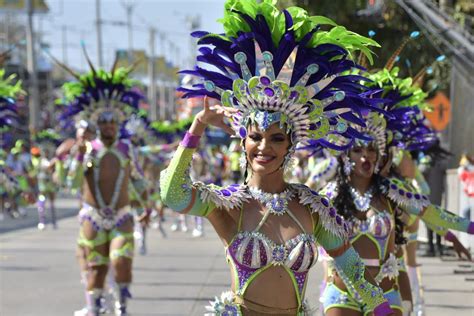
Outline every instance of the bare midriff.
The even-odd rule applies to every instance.
[[[297,308],[298,306],[297,295],[291,279],[287,271],[282,266],[271,266],[266,270],[259,274],[249,285],[244,295],[244,298],[261,305],[275,308],[286,309]],[[250,311],[246,311],[243,315],[254,315]],[[233,283],[233,290],[236,291]]]

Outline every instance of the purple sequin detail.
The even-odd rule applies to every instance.
[[[400,195],[404,196],[405,195],[405,191],[401,189],[398,190],[398,191]]]
[[[238,277],[239,277],[239,288],[242,288],[247,281],[256,270],[257,269],[254,269],[248,268],[237,263],[236,265]]]
[[[341,225],[342,223],[342,218],[338,215],[337,214],[336,219],[337,224]]]
[[[245,138],[247,136],[247,132],[246,128],[242,126],[242,127],[239,128],[239,134],[241,138]]]
[[[227,190],[231,191],[232,192],[236,192],[239,190],[233,186],[229,186],[228,188],[227,186]]]
[[[321,203],[326,207],[330,206],[329,205],[329,201],[325,198],[321,198]]]
[[[329,215],[334,218],[336,215],[336,209],[332,207],[331,207],[329,211]]]
[[[304,272],[298,273],[299,272],[294,272],[294,275],[297,282],[300,296],[302,295],[303,289],[305,284],[307,273],[308,272]]]
[[[414,195],[410,192],[407,192],[406,195],[406,197],[411,199],[413,196]]]
[[[298,97],[299,95],[300,94],[296,91],[291,91],[290,95],[290,99],[293,99]]]
[[[260,79],[260,83],[265,86],[268,86],[271,82],[271,81],[268,77],[264,76],[263,75]]]
[[[268,96],[270,97],[274,96],[275,93],[273,89],[267,87],[267,88],[264,89],[264,93]]]
[[[265,248],[263,243],[259,241],[259,245],[260,255],[261,266],[266,266],[268,262],[269,258],[267,258],[267,256]]]
[[[251,264],[253,248],[254,240],[252,237],[247,245],[243,256],[243,261],[242,263],[247,266],[250,266]]]
[[[414,193],[414,196],[416,200],[420,200],[421,197],[420,194],[416,193],[415,195]]]
[[[391,189],[396,190],[398,188],[397,185],[393,184],[391,184],[390,187]]]
[[[224,189],[220,191],[223,195],[227,197],[231,196],[231,192],[229,190],[225,189]]]

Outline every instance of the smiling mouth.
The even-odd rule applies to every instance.
[[[258,154],[254,156],[254,160],[258,163],[261,164],[265,164],[269,163],[275,159],[275,156],[265,155]]]

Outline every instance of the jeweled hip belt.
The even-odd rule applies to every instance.
[[[115,210],[108,208],[99,209],[83,202],[83,206],[79,213],[79,218],[82,223],[85,219],[91,222],[95,230],[97,231],[101,229],[110,230],[115,227],[119,227],[129,218],[133,218],[133,213],[132,213],[129,205],[123,207],[117,210]]]

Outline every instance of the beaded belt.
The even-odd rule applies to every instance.
[[[83,202],[83,206],[79,213],[79,218],[82,224],[83,220],[87,220],[91,222],[95,230],[98,231],[102,229],[111,230],[112,228],[121,226],[128,218],[133,218],[133,214],[129,205],[125,206],[121,208],[116,211],[109,209],[98,209]]]
[[[242,296],[236,295],[231,291],[227,291],[222,293],[220,297],[215,297],[215,301],[210,301],[210,305],[205,308],[210,313],[205,313],[205,316],[216,315],[241,315],[242,313],[241,308],[248,309],[249,311],[256,312],[262,315],[292,315],[303,316],[312,314],[310,310],[307,308],[307,304],[303,303],[301,307],[290,308],[288,309],[283,309],[262,305],[244,298]]]

